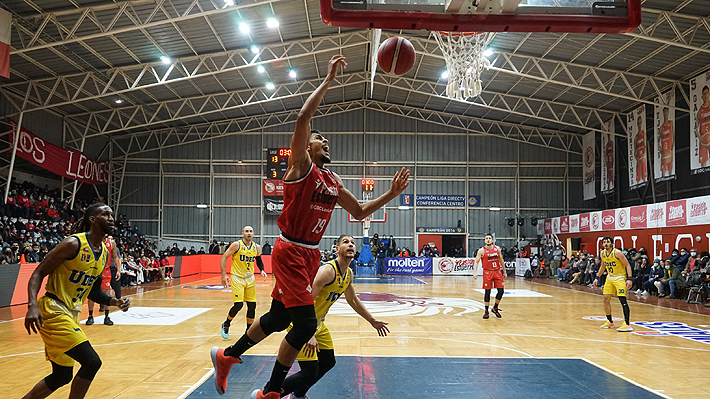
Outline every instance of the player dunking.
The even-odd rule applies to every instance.
[[[611,299],[613,295],[617,295],[622,306],[625,323],[616,330],[623,333],[634,330],[629,324],[630,316],[629,306],[627,300],[627,293],[633,284],[631,267],[625,255],[613,246],[613,239],[609,236],[605,236],[602,240],[603,250],[601,256],[602,263],[604,267],[600,267],[598,274],[593,283],[596,288],[599,279],[606,270],[608,274],[603,290],[604,300],[604,309],[606,314],[607,320],[600,328],[615,328],[612,318]]]
[[[75,399],[84,398],[89,387],[101,365],[100,359],[80,327],[78,318],[79,312],[87,296],[97,303],[120,307],[123,311],[127,311],[131,300],[111,298],[100,290],[101,274],[108,260],[107,250],[103,240],[105,235],[113,231],[113,214],[111,208],[103,204],[95,204],[87,207],[84,217],[80,219],[72,226],[71,234],[50,251],[33,273],[28,284],[28,309],[25,321],[25,326],[29,334],[39,332],[45,345],[45,355],[52,365],[52,373],[36,384],[24,398],[44,398],[62,386],[72,382],[69,397]],[[37,300],[37,295],[42,281],[47,276],[46,294]],[[81,368],[73,379],[73,367],[75,360],[81,363]]]
[[[661,160],[661,164],[660,168],[662,176],[665,176],[667,172],[669,176],[673,174],[673,158],[674,134],[673,123],[669,119],[669,108],[665,107],[663,109],[663,122],[660,128]]]
[[[119,252],[114,240],[108,235],[104,241],[107,251],[107,264],[101,276],[101,288],[108,296],[113,287],[115,298],[120,299],[121,297],[120,270],[116,265],[121,265],[122,261],[119,256]],[[109,306],[100,305],[99,312],[105,312],[103,324],[111,326],[115,324],[109,317]],[[94,303],[90,298],[88,304],[89,316],[85,325],[94,325],[94,320],[93,315]]]
[[[608,188],[612,187],[614,179],[614,138],[610,131],[608,134],[607,141],[605,147],[605,157],[607,173],[606,177],[607,183]]]
[[[349,305],[375,328],[380,336],[386,336],[389,332],[386,322],[380,321],[374,318],[365,307],[358,297],[352,284],[352,273],[349,267],[355,255],[355,239],[349,235],[341,235],[337,241],[337,258],[323,264],[319,269],[313,284],[313,293],[318,324],[316,333],[302,349],[297,358],[301,370],[285,379],[283,386],[283,394],[292,393],[291,399],[306,398],[307,391],[329,371],[335,366],[335,360],[333,340],[324,320],[331,306],[344,294]]]
[[[233,305],[230,309],[227,318],[221,328],[221,335],[224,339],[228,339],[231,322],[246,302],[247,306],[246,319],[247,331],[254,321],[256,306],[256,294],[254,273],[256,264],[265,280],[267,277],[261,257],[261,247],[252,241],[254,234],[253,226],[244,226],[242,233],[243,239],[235,242],[230,245],[221,258],[222,285],[226,287],[230,282],[226,272],[227,259],[231,258],[231,286],[233,297]]]
[[[646,149],[646,132],[642,128],[643,120],[641,115],[637,119],[637,124],[638,132],[634,139],[634,144],[636,163],[636,182],[639,183],[647,180],[647,172]]]
[[[329,61],[327,77],[305,102],[299,114],[291,143],[291,154],[288,168],[284,177],[284,209],[277,222],[281,232],[273,247],[272,265],[275,282],[270,310],[255,322],[249,330],[233,345],[223,350],[213,346],[210,355],[216,371],[214,382],[218,394],[224,394],[227,384],[227,377],[233,364],[241,363],[240,355],[275,331],[283,331],[292,323],[293,327],[286,335],[280,346],[271,376],[264,389],[258,392],[257,399],[280,399],[283,381],[302,347],[316,333],[317,323],[312,292],[312,285],[320,263],[320,253],[318,246],[336,203],[359,220],[371,214],[404,191],[408,185],[409,171],[402,168],[393,178],[389,191],[376,199],[362,204],[345,188],[339,177],[323,166],[330,161],[328,142],[319,131],[310,129],[310,121],[337,73],[337,68],[347,66],[343,55],[336,55]]]
[[[480,260],[483,271],[483,282],[485,310],[483,317],[485,319],[489,319],[489,308],[491,291],[494,286],[497,290],[497,294],[495,298],[495,304],[491,310],[497,318],[501,318],[498,306],[504,294],[504,278],[507,278],[507,273],[504,266],[504,262],[500,248],[495,245],[492,234],[486,234],[484,238],[485,245],[478,250],[474,263],[474,279],[478,279],[477,272],[477,267]]]
[[[699,162],[702,167],[710,166],[710,88],[707,86],[703,86],[701,93],[703,103],[698,110],[696,126],[697,126],[696,134],[699,139],[700,144],[699,149]]]

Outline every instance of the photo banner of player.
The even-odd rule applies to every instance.
[[[676,178],[675,163],[675,90],[673,89],[656,98],[654,102],[654,122],[655,126],[654,155],[654,177],[656,182],[670,180]]]
[[[648,174],[647,162],[646,117],[646,105],[642,105],[627,115],[627,124],[628,146],[629,150],[628,159],[629,190],[644,186],[647,182]]]
[[[595,132],[589,132],[583,136],[582,145],[583,143],[583,186],[584,200],[590,200],[596,198],[595,187]]]
[[[614,182],[615,160],[615,130],[614,119],[612,119],[602,124],[601,151],[602,155],[601,160],[602,164],[601,169],[601,192],[604,194],[608,194],[614,191],[615,186]]]
[[[710,71],[693,78],[690,82],[691,110],[690,165],[691,173],[695,174],[705,172],[710,170]]]

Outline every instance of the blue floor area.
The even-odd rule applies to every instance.
[[[428,284],[421,280],[411,276],[384,276],[380,277],[374,276],[356,276],[353,281],[353,283],[358,284],[403,284],[407,285],[420,284]]]
[[[335,367],[307,393],[311,399],[388,399],[411,398],[423,399],[446,398],[488,399],[593,399],[610,398],[657,399],[662,397],[641,388],[580,359],[489,358],[384,357],[339,356]],[[270,356],[243,356],[244,363],[233,366],[225,395],[219,396],[214,388],[213,375],[187,397],[190,398],[216,399],[220,398],[249,399],[252,391],[263,387],[271,372],[275,358]]]

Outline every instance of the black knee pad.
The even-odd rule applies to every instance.
[[[260,325],[263,331],[267,336],[275,332],[284,330],[291,324],[291,316],[289,312],[282,303],[276,300],[272,300],[270,311],[260,317]]]
[[[490,302],[491,291],[490,289],[486,289],[484,295],[484,302]]]
[[[314,307],[311,305],[306,306],[300,306],[288,309],[293,325],[293,327],[285,337],[286,341],[293,347],[300,350],[305,343],[315,334],[317,326],[317,320]]]
[[[334,354],[334,350],[330,349],[330,350],[321,349],[318,353],[319,373],[322,376],[334,367],[336,363],[335,355]]]
[[[313,385],[318,380],[319,370],[319,361],[299,361],[300,371],[303,376],[303,384],[309,386]]]
[[[500,301],[503,296],[504,292],[504,289],[502,288],[498,288],[497,291],[496,299]]]
[[[618,298],[622,306],[628,306],[627,299],[626,297],[620,296]]]
[[[255,317],[256,306],[256,302],[247,302],[247,308],[246,317],[249,319],[254,319]]]
[[[237,315],[237,313],[241,310],[243,306],[243,302],[234,302],[233,306],[230,308],[229,312],[229,316],[233,318]]]
[[[102,362],[100,358],[88,341],[85,341],[65,353],[81,364],[81,367],[77,373],[77,376],[87,380],[93,380],[102,365]]]
[[[52,373],[46,377],[44,380],[48,388],[53,392],[59,388],[70,383],[73,377],[73,367],[62,366],[55,363],[51,361],[52,367]]]

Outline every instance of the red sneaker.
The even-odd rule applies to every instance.
[[[214,384],[218,394],[222,395],[225,393],[227,385],[227,378],[233,364],[242,363],[242,359],[224,355],[224,350],[216,346],[211,349],[210,355],[215,371]]]
[[[491,311],[497,318],[501,318],[502,317],[499,311],[499,309],[495,308],[495,307],[491,309]]]
[[[263,393],[263,390],[259,390],[257,393],[256,398],[259,399],[280,399],[281,397],[280,393],[276,392],[270,392],[266,394]]]

